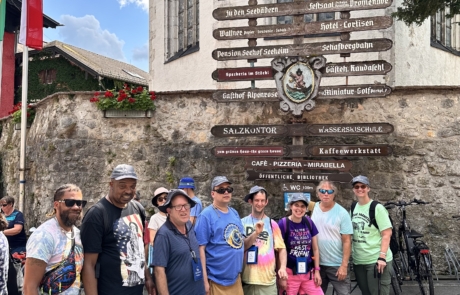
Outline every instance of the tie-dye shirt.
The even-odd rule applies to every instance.
[[[0,232],[0,295],[8,294],[7,287],[8,272],[9,262],[9,247],[7,239],[3,232]]]
[[[276,282],[275,265],[276,263],[274,249],[281,249],[285,248],[283,238],[279,227],[277,223],[268,217],[263,217],[264,226],[263,230],[259,235],[254,243],[258,248],[258,253],[257,264],[246,264],[247,258],[247,254],[246,252],[242,281],[246,284],[267,285],[271,285]],[[242,221],[246,238],[254,232],[254,227],[257,222],[261,221],[261,219],[254,218],[250,215],[243,218]]]
[[[47,263],[46,272],[56,267],[60,263],[68,257],[72,247],[72,241],[70,233],[66,234],[60,226],[55,218],[53,218],[40,225],[33,233],[30,237],[27,243],[27,258],[33,258],[41,260]],[[80,232],[78,228],[74,227],[73,228],[75,243],[74,252],[75,250],[76,279],[71,287],[60,294],[67,295],[76,295],[80,294],[81,282],[81,278],[80,274],[82,269],[83,261],[83,248],[80,237]]]

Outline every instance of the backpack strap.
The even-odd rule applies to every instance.
[[[103,218],[104,235],[106,235],[110,230],[109,220],[107,212],[101,202],[101,200],[97,202],[90,208],[89,208],[84,217],[82,221],[83,222],[87,215],[95,208],[97,208],[102,212]]]
[[[146,218],[145,212],[145,210],[144,208],[138,201],[134,200],[131,201],[134,203],[134,204],[140,216],[142,221],[142,224],[144,227]]]
[[[379,227],[376,221],[375,215],[376,207],[376,206],[380,204],[378,201],[372,201],[371,206],[370,204],[369,212],[370,222],[369,227],[371,224],[374,225],[378,230],[379,228]]]
[[[353,213],[357,203],[357,201],[353,201],[351,205],[350,211],[350,215],[351,219],[353,217]]]

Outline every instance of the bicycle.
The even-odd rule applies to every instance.
[[[424,235],[411,229],[407,221],[406,214],[406,207],[410,205],[419,205],[430,204],[416,199],[415,199],[407,203],[406,201],[388,202],[384,205],[386,208],[391,209],[392,205],[397,206],[402,213],[402,216],[398,230],[398,240],[399,246],[398,257],[394,257],[393,262],[393,269],[400,285],[402,285],[402,281],[408,279],[417,281],[422,295],[434,295],[434,286],[432,272],[432,260],[429,247],[420,238],[424,238]]]

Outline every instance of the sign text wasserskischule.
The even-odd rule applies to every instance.
[[[282,169],[294,169],[317,170],[329,170],[348,171],[352,168],[352,163],[347,160],[281,160],[277,159],[255,158],[246,158],[246,163],[245,168],[251,168],[260,170],[263,169],[273,169],[277,168]]]
[[[298,35],[313,34],[345,32],[360,31],[385,29],[391,27],[393,21],[391,17],[387,16],[379,16],[366,18],[339,20],[315,22],[299,25],[272,25],[252,27],[243,27],[221,28],[214,30],[213,33],[214,38],[218,40],[230,40],[252,38],[277,37]]]
[[[392,152],[392,148],[387,145],[358,145],[348,146],[326,145],[322,145],[320,146],[310,146],[306,148],[306,152],[311,156],[326,157],[335,157],[337,156],[348,157],[375,156],[389,156]]]
[[[284,172],[265,172],[250,170],[246,170],[246,180],[278,180],[301,181],[314,181],[318,182],[322,180],[327,180],[339,182],[350,182],[353,178],[350,173],[340,173],[336,174],[330,173],[322,173],[310,174],[306,173]]]
[[[380,39],[371,39],[344,41],[340,41],[313,43],[294,45],[283,45],[267,46],[253,47],[231,48],[220,48],[213,51],[212,55],[214,59],[219,61],[245,59],[276,58],[274,57],[295,56],[322,55],[345,53],[376,52],[389,50],[392,46],[392,40],[382,38]]]
[[[231,20],[251,18],[259,18],[292,15],[297,15],[315,13],[328,12],[343,11],[360,10],[379,9],[388,7],[392,4],[392,0],[316,0],[318,1],[285,3],[253,5],[217,8],[213,12],[213,17],[217,20]]]
[[[308,135],[320,136],[326,136],[349,135],[369,135],[388,134],[394,132],[394,126],[388,123],[359,123],[355,124],[316,124],[308,125],[307,130]]]

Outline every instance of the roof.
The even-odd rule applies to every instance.
[[[99,76],[144,86],[148,86],[149,78],[149,74],[134,66],[120,61],[103,56],[87,50],[83,49],[58,41],[54,41],[46,44],[43,48],[43,50],[50,51],[61,54],[65,58],[82,68],[94,76]],[[40,51],[29,51],[30,55],[36,54]]]
[[[6,0],[7,4],[6,19],[6,32],[15,31],[20,25],[21,14],[22,0]],[[43,15],[43,28],[55,28],[58,26],[63,26],[55,20],[44,14]]]

